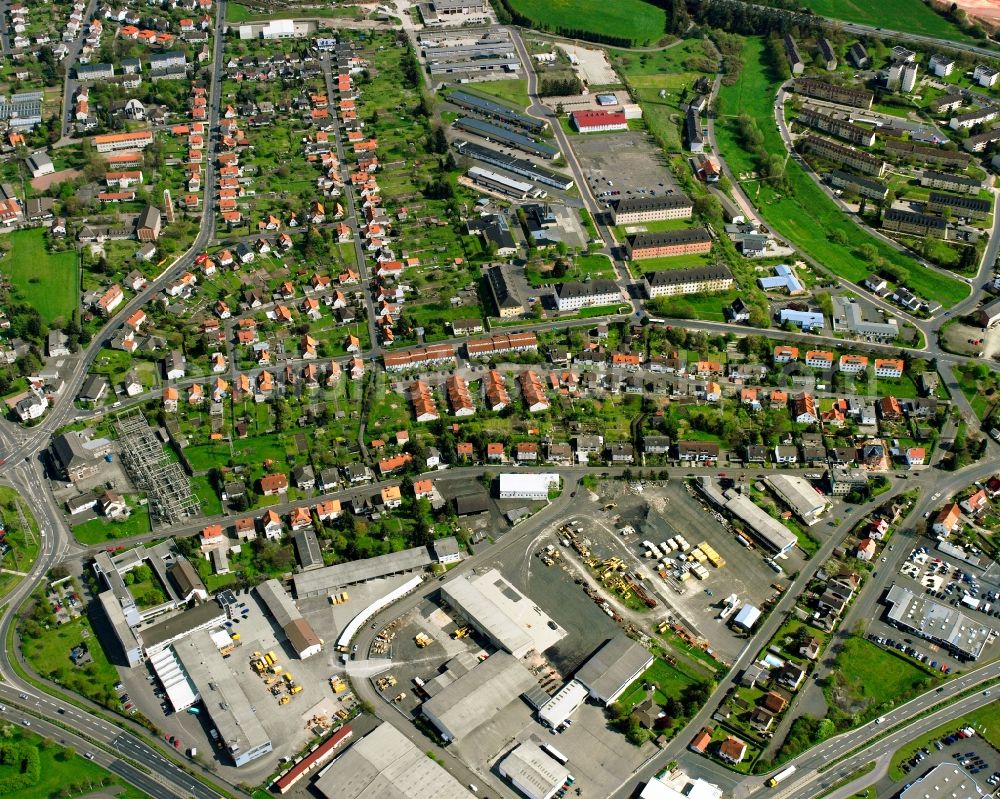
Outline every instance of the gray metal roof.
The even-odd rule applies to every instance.
[[[173,646],[179,660],[199,692],[205,709],[218,731],[222,741],[232,754],[251,751],[260,748],[270,751],[270,740],[257,714],[251,710],[252,703],[244,691],[237,677],[222,657],[206,630],[199,630]]]
[[[576,673],[575,679],[587,687],[591,695],[612,701],[643,671],[653,662],[653,656],[641,645],[624,635],[618,635],[601,646],[584,664]]]
[[[463,738],[495,715],[523,693],[535,686],[536,680],[520,661],[506,652],[497,652],[482,663],[460,677],[422,705],[422,712],[448,735],[456,740]]]
[[[425,568],[433,562],[427,547],[418,547],[362,560],[339,564],[297,575],[293,579],[296,597],[317,595],[343,586],[350,585],[393,574]]]
[[[439,764],[427,756],[391,724],[384,723],[349,748],[322,771],[322,775],[314,784],[320,794],[331,799],[468,799],[470,793]]]

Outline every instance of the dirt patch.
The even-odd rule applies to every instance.
[[[45,191],[51,186],[65,181],[72,180],[81,174],[80,170],[72,169],[66,169],[33,179],[30,185],[35,189],[41,191]]]
[[[1000,7],[995,0],[956,0],[956,5],[961,9],[965,11],[968,17],[984,21],[994,28],[1000,27]]]
[[[591,85],[611,85],[620,83],[620,80],[608,60],[604,51],[560,43],[558,47],[565,52],[571,61],[575,60],[573,67],[579,78],[585,83]]]

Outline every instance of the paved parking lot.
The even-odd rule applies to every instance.
[[[646,134],[638,132],[614,133],[583,135],[573,137],[573,148],[587,178],[592,191],[599,201],[629,196],[643,196],[652,193],[659,195],[677,191],[677,184],[667,168],[664,155],[654,147]],[[602,197],[605,192],[620,192],[615,196]]]
[[[878,783],[878,795],[891,796],[924,775],[941,763],[954,763],[964,768],[987,794],[994,790],[1000,782],[1000,754],[978,734],[964,738],[958,737],[962,725],[956,724],[947,736],[919,749],[915,747],[905,747],[901,750],[906,758],[900,765],[906,777],[895,782],[888,776]]]
[[[918,540],[907,556],[893,582],[929,599],[959,610],[973,623],[995,631],[1000,630],[1000,605],[986,598],[1000,590],[992,579],[985,579],[983,572],[938,551],[933,540],[925,538]],[[950,673],[963,668],[963,662],[940,646],[917,635],[897,628],[887,623],[883,614],[869,623],[867,633],[870,640],[881,646],[895,648],[938,670]],[[962,595],[974,589],[984,601],[979,611],[965,606],[961,602]],[[984,662],[997,654],[996,635],[989,637],[979,662]]]

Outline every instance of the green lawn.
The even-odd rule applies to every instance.
[[[897,265],[909,275],[905,283],[923,297],[949,307],[968,295],[968,285],[924,268],[911,259],[861,230],[836,207],[796,161],[788,159],[785,170],[792,190],[787,194],[780,194],[771,183],[745,179],[743,186],[750,199],[774,229],[831,271],[857,283],[873,271],[871,263],[859,250],[863,247],[871,247],[887,262]],[[784,146],[774,124],[772,106],[778,84],[766,66],[763,41],[758,38],[747,38],[743,53],[744,67],[739,80],[732,86],[722,86],[719,97],[720,117],[716,125],[719,149],[736,175],[752,173],[755,167],[752,157],[741,145],[736,119],[739,114],[746,113],[755,118],[763,135],[765,149],[770,153],[784,153]],[[839,244],[830,236],[835,230],[846,244]]]
[[[22,627],[22,645],[25,656],[32,667],[41,675],[112,710],[121,712],[113,687],[119,679],[116,669],[110,662],[88,619],[84,616],[66,624],[43,629],[39,637],[31,638]],[[76,667],[69,658],[70,650],[82,642],[86,643],[93,662],[81,668]]]
[[[802,0],[801,5],[816,14],[855,23],[871,25],[906,32],[965,42],[975,41],[948,20],[936,13],[926,4],[917,0],[884,0],[874,5],[856,0]]]
[[[0,745],[14,744],[23,754],[29,751],[37,753],[39,769],[38,779],[29,787],[25,787],[14,793],[6,793],[2,796],[17,796],[23,799],[39,799],[52,796],[71,797],[85,794],[106,786],[121,785],[120,781],[98,765],[69,749],[12,725],[5,725],[4,732],[9,731],[11,735],[0,735]],[[0,768],[0,780],[19,772],[22,770],[11,764],[2,764]],[[142,796],[132,788],[126,796]]]
[[[20,506],[30,529],[22,529],[16,503],[20,495],[13,489],[5,486],[0,486],[0,517],[3,521],[7,532],[5,540],[12,549],[0,562],[4,568],[19,572],[29,572],[38,552],[40,539],[38,526],[27,504],[21,499]],[[23,578],[13,574],[0,574],[0,596],[4,595],[16,585]]]
[[[474,84],[461,85],[460,89],[467,93],[505,102],[522,110],[526,109],[530,104],[527,89],[527,79],[510,79],[506,80],[485,81]]]
[[[666,18],[663,10],[640,0],[621,0],[611,3],[600,0],[509,0],[510,7],[534,22],[536,27],[554,32],[567,31],[581,31],[630,40],[634,44],[647,44],[655,41],[664,35]]]
[[[686,686],[696,682],[690,676],[657,657],[652,664],[617,700],[624,710],[630,712],[635,706],[646,698],[646,693],[643,688],[643,684],[653,684],[657,686],[653,700],[660,704],[665,703],[669,697],[677,697]]]
[[[121,538],[129,538],[151,532],[151,525],[148,507],[134,508],[129,518],[122,521],[115,521],[107,520],[101,517],[73,526],[73,534],[79,543],[86,545],[92,545]]]
[[[38,228],[10,233],[11,251],[0,260],[0,273],[12,283],[15,297],[33,306],[47,323],[51,323],[57,320],[69,321],[78,304],[78,259],[74,252],[51,253],[47,250],[43,228]]]

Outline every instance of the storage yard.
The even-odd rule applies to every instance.
[[[523,589],[528,586],[534,599],[574,632],[556,648],[560,664],[570,670],[580,662],[573,654],[619,618],[622,626],[631,622],[648,632],[656,622],[678,623],[698,638],[703,638],[719,660],[730,661],[743,647],[742,637],[729,629],[721,617],[727,597],[735,593],[741,605],[760,606],[776,592],[771,583],[782,582],[763,559],[770,554],[753,545],[751,552],[685,483],[673,482],[664,486],[646,484],[639,494],[620,483],[601,484],[602,495],[583,505],[567,524],[559,524],[536,539],[532,550],[521,555],[517,564],[508,562],[505,572]],[[559,618],[564,607],[586,616],[577,629],[572,620]],[[793,552],[785,564],[786,572],[798,569],[800,556]],[[647,543],[655,543],[659,557],[646,557],[653,554]],[[594,623],[601,632],[588,632]]]

